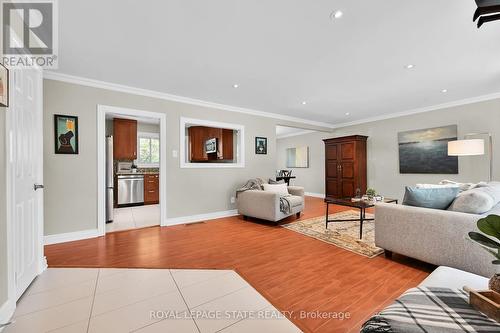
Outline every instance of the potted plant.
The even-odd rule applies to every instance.
[[[469,232],[468,234],[471,239],[479,244],[487,251],[493,255],[495,259],[492,262],[493,265],[500,265],[500,243],[495,240],[494,238],[500,241],[500,216],[496,215],[488,215],[487,217],[479,219],[477,222],[477,227],[483,233],[473,232]],[[500,273],[496,273],[489,281],[489,288],[494,291],[500,294]]]
[[[371,188],[368,188],[366,192],[366,194],[369,200],[374,200],[372,199],[376,196],[376,192],[375,189]]]

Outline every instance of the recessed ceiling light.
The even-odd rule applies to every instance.
[[[441,92],[443,93],[447,93],[448,90],[446,89],[442,89]]]
[[[351,114],[348,112],[346,112],[345,115],[348,116]]]
[[[413,64],[409,64],[404,67],[407,69],[413,69],[415,66]]]
[[[233,88],[238,88],[239,86],[239,84],[233,84]]]
[[[330,18],[333,19],[339,19],[343,16],[343,12],[340,10],[336,10],[334,11],[330,14]]]
[[[302,105],[306,105],[308,103],[306,101],[302,101]]]

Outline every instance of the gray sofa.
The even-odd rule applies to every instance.
[[[448,266],[490,278],[495,272],[494,267],[491,263],[493,257],[478,245],[468,239],[468,231],[478,231],[476,224],[477,220],[489,214],[495,214],[500,215],[500,203],[491,210],[484,214],[478,215],[445,210],[432,209],[392,204],[379,203],[375,208],[375,245],[386,250],[387,256],[393,252],[417,259],[440,266]]]
[[[297,196],[302,198],[302,200],[294,200],[295,205],[291,207],[291,212],[287,214],[280,211],[280,194],[261,190],[248,190],[238,194],[237,205],[238,213],[246,218],[247,217],[251,217],[276,222],[294,214],[296,214],[298,217],[305,207],[304,194],[304,190],[302,187],[294,186],[288,186],[288,192],[293,196]]]

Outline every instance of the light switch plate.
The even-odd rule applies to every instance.
[[[172,150],[172,157],[177,158],[178,156],[178,151],[176,150]]]

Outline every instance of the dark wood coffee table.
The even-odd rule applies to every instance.
[[[328,223],[341,222],[351,222],[355,221],[360,222],[360,239],[362,239],[362,234],[363,222],[366,221],[374,220],[374,218],[366,218],[366,209],[370,208],[375,206],[376,202],[362,200],[360,201],[352,201],[351,198],[339,198],[325,197],[326,207],[326,220],[325,224],[328,229]],[[332,204],[356,208],[360,210],[360,215],[359,219],[329,219],[329,205]],[[377,202],[392,203],[398,203],[397,199],[384,198],[386,199]]]

